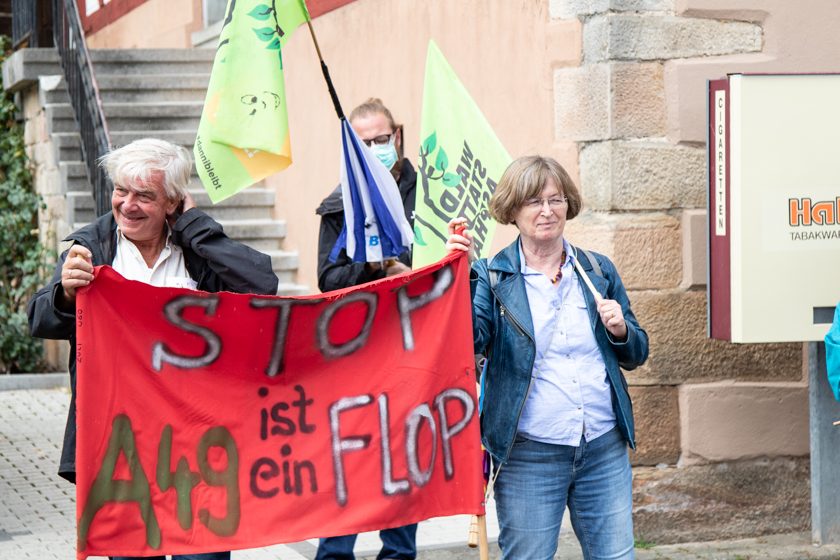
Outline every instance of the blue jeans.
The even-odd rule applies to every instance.
[[[377,560],[389,559],[414,560],[416,556],[416,536],[417,524],[411,524],[405,526],[381,530],[379,534],[382,542],[382,548],[377,556]],[[357,536],[356,534],[343,536],[323,538],[320,540],[315,560],[355,560],[353,550]]]
[[[616,428],[589,442],[581,440],[579,447],[545,444],[517,436],[508,461],[502,466],[495,484],[495,497],[500,530],[499,543],[503,559],[551,560],[555,555],[564,510],[568,504],[571,521],[585,560],[634,559],[634,543],[632,519],[632,477],[626,442]]]
[[[171,560],[230,560],[230,552],[215,552],[213,553],[187,554],[188,555],[173,555]],[[154,557],[111,557],[111,560],[165,560],[166,556],[156,556]]]

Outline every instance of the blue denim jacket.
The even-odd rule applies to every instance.
[[[506,461],[515,437],[519,420],[529,389],[536,352],[533,326],[523,278],[520,272],[519,243],[518,239],[490,260],[482,259],[473,264],[470,281],[472,301],[475,352],[489,357],[485,374],[481,428],[483,444],[498,465]],[[612,389],[613,405],[619,429],[631,447],[635,448],[633,413],[626,380],[619,367],[630,370],[644,363],[648,355],[648,336],[635,319],[623,284],[612,262],[602,254],[592,253],[599,263],[603,276],[596,276],[586,256],[579,251],[579,262],[602,297],[616,300],[622,307],[628,331],[626,341],[616,342],[600,321],[594,298],[588,289],[583,290],[589,313],[590,324],[603,357]],[[489,270],[497,271],[495,287],[491,292]]]

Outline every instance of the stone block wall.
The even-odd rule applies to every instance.
[[[636,533],[653,542],[673,542],[807,530],[810,511],[807,377],[802,344],[739,345],[708,339],[706,327],[706,156],[704,142],[678,128],[682,122],[697,122],[681,115],[688,107],[705,112],[705,82],[688,91],[674,69],[711,63],[709,79],[740,70],[728,59],[747,60],[754,65],[768,58],[765,22],[795,8],[773,1],[770,15],[740,5],[741,12],[721,11],[714,0],[549,0],[551,22],[577,21],[582,25],[580,64],[553,69],[555,141],[577,145],[577,159],[569,165],[576,168],[586,211],[566,226],[571,241],[605,253],[613,259],[628,289],[636,316],[651,338],[650,357],[645,365],[627,374],[634,403],[638,445],[631,457],[635,473],[634,484]]]
[[[44,246],[58,254],[62,248],[60,241],[73,230],[69,221],[73,219],[68,214],[64,183],[58,163],[57,149],[49,133],[49,123],[41,93],[55,88],[61,81],[60,75],[40,77],[38,82],[20,90],[24,120],[24,140],[27,154],[33,166],[33,176],[35,188],[45,202],[45,208],[41,210],[39,220],[39,236]],[[44,340],[46,362],[59,371],[66,367],[70,347],[63,341]]]

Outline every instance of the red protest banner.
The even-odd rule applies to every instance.
[[[467,258],[453,255],[419,271],[328,294],[293,298],[270,297],[159,288],[124,279],[108,267],[97,268],[95,281],[77,298],[78,431],[77,464],[78,556],[182,554],[256,547],[403,525],[436,516],[483,512]]]

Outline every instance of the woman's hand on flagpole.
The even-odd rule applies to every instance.
[[[449,237],[446,243],[447,252],[460,251],[471,252],[472,248],[472,236],[466,230],[467,222],[466,218],[460,217],[455,217],[448,224],[448,229]]]
[[[627,337],[627,328],[621,306],[616,300],[602,299],[597,304],[597,308],[602,322],[608,332],[616,339],[622,341]]]

